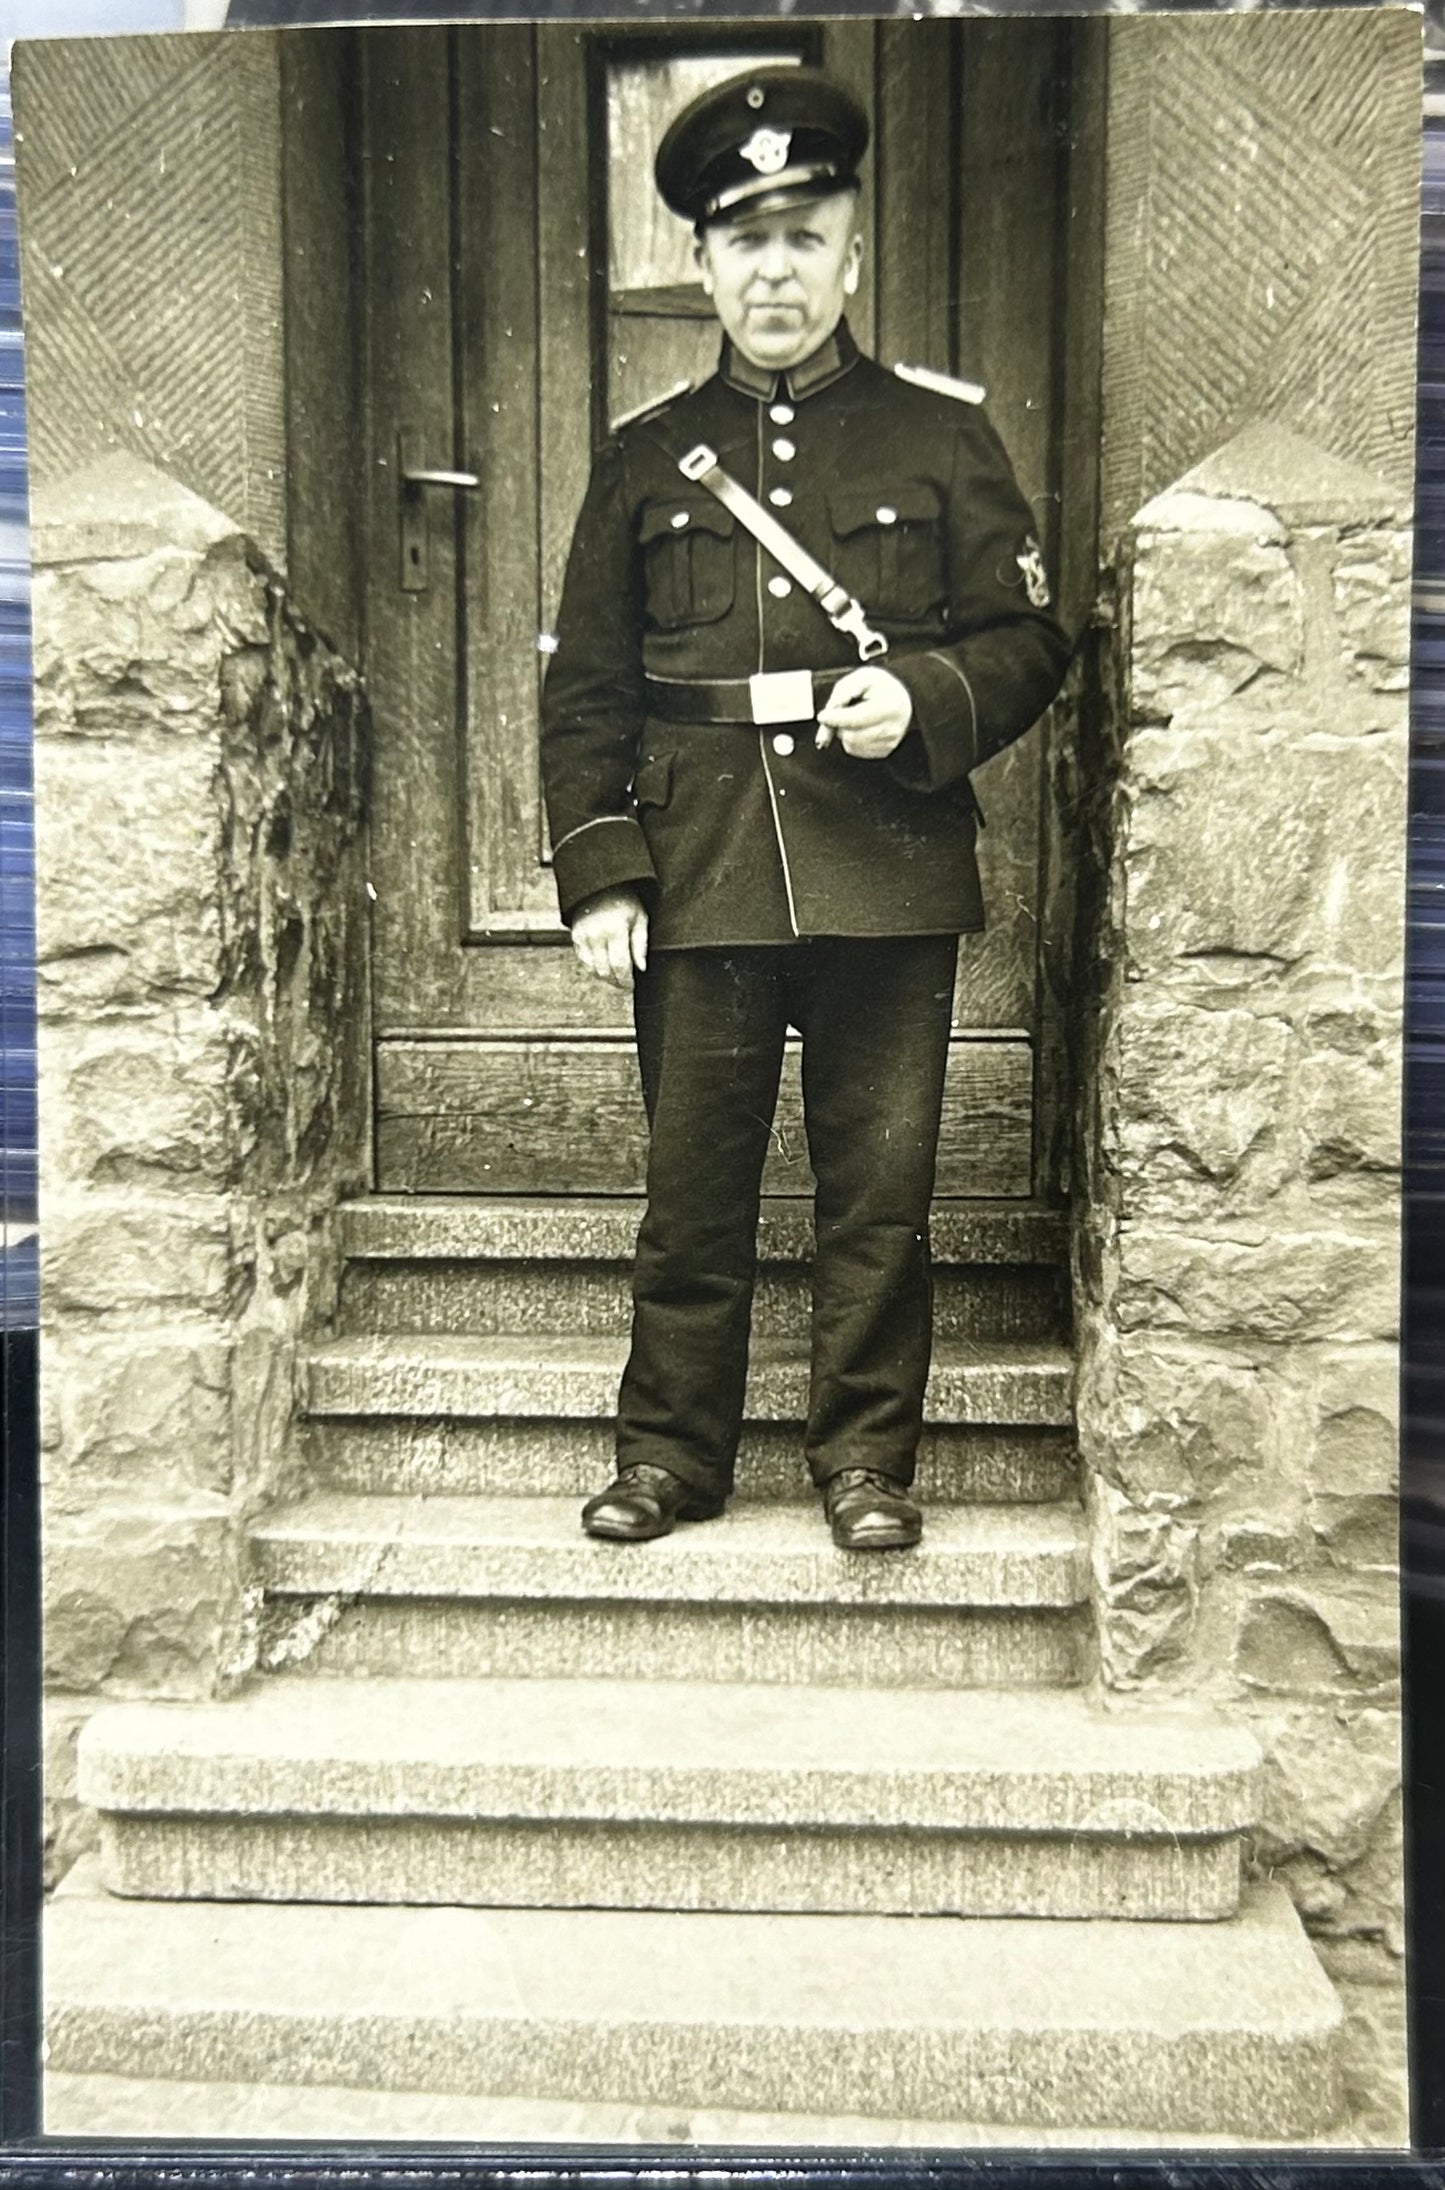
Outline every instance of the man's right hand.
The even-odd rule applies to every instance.
[[[629,888],[605,890],[586,900],[571,922],[571,939],[577,959],[586,971],[626,991],[632,988],[633,970],[644,971],[647,963],[648,913],[639,895]]]

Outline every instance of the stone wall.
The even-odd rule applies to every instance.
[[[1400,2134],[1402,1967],[1396,1469],[1400,1216],[1399,1141],[1411,533],[1408,505],[1387,483],[1276,427],[1251,427],[1139,512],[1120,552],[1114,677],[1093,726],[1095,888],[1083,993],[1089,998],[1077,1275],[1080,1333],[1079,1429],[1091,1514],[1102,1689],[1119,1700],[1180,1692],[1254,1723],[1267,1757],[1265,1811],[1255,1859],[1287,1882],[1357,2022],[1357,2072],[1381,2137]]]
[[[328,1220],[338,1198],[367,1184],[366,718],[356,678],[296,617],[272,571],[230,520],[131,455],[116,455],[38,495],[33,516],[36,754],[46,1628],[53,1868],[65,1868],[85,1827],[68,1802],[72,1737],[98,1696],[204,1696],[245,1665],[250,1645],[241,1552],[247,1516],[287,1486],[299,1339],[329,1308],[334,1273]]]

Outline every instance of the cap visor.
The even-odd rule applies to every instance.
[[[698,226],[706,226],[768,212],[780,207],[811,203],[858,189],[857,176],[842,176],[835,170],[813,169],[786,170],[775,176],[758,178],[755,182],[739,183],[721,194],[699,215]]]

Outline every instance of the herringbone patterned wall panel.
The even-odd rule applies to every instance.
[[[1411,470],[1418,227],[1419,19],[1393,11],[1341,11],[1331,14],[1129,19],[1111,26],[1108,170],[1110,256],[1106,269],[1103,514],[1105,547],[1144,501],[1253,419],[1273,419],[1408,486]]]
[[[279,112],[276,45],[271,37],[94,40],[27,50],[21,70],[20,186],[32,476],[40,484],[122,446],[155,463],[241,524],[279,562],[284,562],[286,531]]]

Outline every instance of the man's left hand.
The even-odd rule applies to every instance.
[[[899,679],[886,670],[868,663],[846,674],[833,689],[824,708],[819,712],[815,743],[820,750],[833,742],[835,734],[845,753],[859,760],[885,760],[900,744],[910,724],[913,709],[911,695]]]

